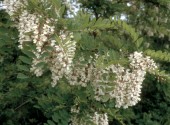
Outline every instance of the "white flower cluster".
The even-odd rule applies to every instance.
[[[88,63],[83,63],[84,59],[82,56],[77,63],[76,61],[72,67],[73,67],[70,73],[68,75],[67,73],[67,78],[71,86],[72,85],[81,85],[82,87],[86,87],[89,82],[93,83],[94,85],[98,85],[95,83],[100,83],[100,82],[104,83],[108,83],[109,79],[109,76],[103,77],[104,74],[108,74],[108,71],[104,69],[104,71],[102,68],[102,70],[96,67],[95,65],[95,61],[98,57],[93,58],[92,56],[88,61]]]
[[[107,113],[103,114],[99,114],[96,112],[95,111],[93,118],[92,117],[94,124],[99,125],[109,125]]]
[[[154,61],[147,56],[145,58],[141,52],[135,52],[129,56],[130,64],[130,68],[132,69],[126,69],[123,67],[119,65],[117,66],[112,66],[112,70],[116,75],[116,80],[114,81],[115,85],[114,91],[110,93],[111,96],[116,99],[116,107],[121,108],[119,107],[128,108],[129,106],[133,106],[137,104],[140,99],[140,95],[143,81],[147,70],[149,71],[151,70],[155,70],[157,67]]]
[[[73,35],[72,33],[64,34],[64,33],[60,35],[60,40],[61,40],[59,45],[56,45],[53,43],[57,41],[53,40],[52,39],[51,46],[53,46],[55,48],[51,55],[51,57],[49,61],[50,71],[51,69],[52,75],[52,80],[53,80],[52,84],[53,88],[57,83],[58,80],[64,76],[64,75],[69,74],[69,73],[71,70],[70,68],[72,64],[72,60],[73,60],[76,48],[76,43],[73,39]]]
[[[109,125],[108,117],[107,113],[101,114],[100,114],[97,112],[95,112],[93,116],[89,116],[92,117],[90,119],[93,124],[98,125]],[[75,116],[71,118],[71,123],[72,121],[71,125],[88,125],[88,123],[86,123],[86,122],[82,120],[77,118],[77,116],[76,118]]]
[[[52,26],[51,24],[53,20],[54,19],[46,19],[45,23],[40,27],[40,26],[39,24],[37,28],[36,26],[32,36],[33,40],[33,43],[36,44],[36,48],[38,52],[42,52],[42,49],[45,43],[49,42],[49,40],[50,36],[54,34],[55,26]]]
[[[82,64],[81,66],[81,62],[77,65],[79,66],[74,66],[73,70],[71,72],[68,77],[68,80],[71,85],[80,85],[84,87],[88,85],[86,84],[90,82],[93,87],[95,93],[95,97],[94,98],[98,101],[108,101],[104,99],[105,97],[106,96],[111,99],[115,98],[116,102],[116,107],[121,108],[119,107],[127,108],[127,107],[136,105],[140,100],[140,96],[142,85],[146,72],[147,71],[155,70],[157,67],[154,61],[147,56],[145,58],[141,52],[135,52],[129,56],[130,64],[130,69],[126,69],[123,67],[119,65],[110,65],[110,66],[103,69],[97,68],[95,65],[95,59],[93,63],[91,61],[87,64]]]
[[[20,9],[26,6],[24,5],[27,5],[27,1],[25,0],[20,1],[22,0],[4,0],[4,4],[8,7],[6,7],[6,12],[11,16],[12,16]]]
[[[72,41],[73,35],[72,33],[68,34],[61,34],[63,35],[60,38],[60,44],[56,45],[57,41],[55,40],[50,40],[50,44],[48,41],[50,47],[52,47],[52,51],[50,53],[50,57],[42,58],[40,60],[41,54],[42,56],[45,50],[40,54],[36,54],[37,56],[35,57],[38,57],[34,59],[33,62],[31,70],[33,72],[37,75],[35,76],[41,76],[43,72],[43,71],[42,67],[36,67],[37,63],[44,62],[47,64],[52,74],[51,79],[52,77],[52,81],[51,83],[53,87],[57,84],[57,81],[65,75],[69,73],[71,69],[70,68],[72,64],[72,60],[73,60],[76,48],[76,43],[73,39]],[[64,36],[64,40],[63,38]],[[38,47],[40,47],[39,45]],[[61,38],[62,37],[62,40]]]
[[[113,66],[113,69],[116,75],[116,80],[114,82],[115,86],[112,92],[111,90],[110,93],[109,93],[112,98],[115,98],[116,102],[115,108],[116,107],[121,108],[119,107],[127,108],[134,105],[139,101],[140,101],[140,96],[142,85],[143,79],[144,81],[145,71],[138,70],[140,71],[133,71],[131,73],[130,69],[126,69],[123,67],[119,65],[117,66]]]
[[[103,101],[102,97],[107,95],[111,99],[115,98],[116,102],[116,107],[122,107],[127,108],[128,106],[132,106],[136,104],[140,100],[140,96],[142,85],[146,71],[150,71],[156,69],[157,67],[154,61],[148,57],[143,56],[142,52],[135,52],[129,56],[130,64],[130,69],[126,69],[119,65],[112,65],[104,69],[97,67],[95,62],[96,58],[90,59],[89,63],[83,64],[79,62],[72,65],[72,61],[74,57],[76,48],[76,43],[73,39],[73,33],[66,31],[60,31],[56,39],[53,37],[55,32],[55,27],[53,23],[57,23],[55,19],[43,19],[43,16],[36,14],[30,14],[28,11],[24,10],[19,17],[19,22],[18,26],[19,34],[19,43],[20,43],[19,47],[23,50],[23,45],[29,42],[33,42],[37,49],[33,51],[37,58],[33,58],[32,66],[30,70],[37,76],[41,76],[43,73],[43,68],[36,65],[42,62],[46,63],[52,74],[52,86],[55,86],[60,78],[64,77],[65,75],[71,85],[80,85],[86,87],[89,82],[92,86],[94,88],[95,96],[94,98],[98,101]],[[22,1],[18,0],[6,0],[4,1],[7,6],[7,12],[12,16],[19,10],[24,7],[27,3],[27,1],[23,0]],[[43,57],[41,56],[45,53],[49,53],[49,56]],[[53,50],[46,50],[45,47],[51,47]],[[113,80],[112,77],[115,73],[115,80]]]
[[[33,58],[32,65],[30,69],[30,71],[34,73],[37,77],[41,76],[43,74],[44,70],[42,66],[41,67],[39,66],[40,67],[36,66],[41,63],[48,63],[48,60],[50,59],[43,57],[45,58],[41,58],[41,54],[40,54],[36,52],[34,52],[34,53],[36,57],[37,58]]]
[[[62,78],[65,73],[66,70],[67,72],[67,59],[63,50],[64,49],[59,46],[57,44],[55,47],[55,50],[52,52],[50,61],[49,66],[50,66],[50,70],[52,73],[52,83],[51,83],[53,87],[57,84],[57,81],[61,78]]]
[[[115,80],[111,82],[109,79],[108,83],[112,83],[113,83],[114,87],[106,85],[100,86],[102,85],[96,86],[96,90],[98,90],[98,92],[96,96],[95,95],[96,100],[101,101],[102,101],[102,97],[100,96],[104,96],[109,94],[110,96],[110,98],[115,98],[116,102],[116,107],[121,108],[119,107],[128,108],[129,106],[133,106],[137,104],[140,99],[140,95],[143,81],[147,70],[149,71],[154,70],[157,68],[157,67],[154,61],[147,56],[145,58],[141,52],[135,52],[129,56],[130,64],[130,69],[126,69],[123,67],[119,65],[112,65],[106,68],[105,71],[107,73],[106,71],[110,71],[112,73],[116,74],[116,80]],[[113,87],[113,90],[110,89],[112,89]],[[108,90],[109,88],[109,91],[106,90]]]
[[[19,33],[19,48],[22,49],[26,43],[31,42],[36,46],[36,50],[33,50],[33,52],[36,56],[37,57],[33,58],[32,66],[30,70],[30,71],[34,73],[37,77],[42,75],[43,73],[43,67],[38,67],[37,65],[44,62],[46,63],[52,74],[52,86],[56,85],[58,80],[63,77],[64,74],[68,74],[69,70],[70,72],[70,67],[72,63],[72,60],[74,57],[75,52],[76,48],[76,43],[73,39],[73,33],[61,31],[60,32],[57,41],[54,37],[55,29],[54,22],[55,24],[58,20],[56,19],[50,18],[43,18],[43,16],[36,14],[35,13],[31,14],[26,10],[23,9],[21,13],[20,12],[18,27],[17,26]],[[6,0],[6,3],[9,9],[9,15],[14,14],[14,12],[20,11],[17,9],[24,7],[25,1],[13,0]],[[41,57],[44,53],[48,53],[50,55],[46,57]],[[49,50],[45,48],[50,46],[52,50]]]
[[[33,42],[36,46],[37,52],[41,53],[42,52],[42,48],[45,43],[49,42],[49,37],[54,34],[54,30],[55,28],[56,27],[52,26],[51,27],[52,19],[46,19],[45,23],[44,24],[40,24],[40,17],[42,17],[35,14],[29,14],[25,9],[21,15],[19,19],[19,23],[18,28],[20,34],[19,35],[19,41],[20,45],[19,46],[22,50],[24,42],[29,41],[33,41]]]
[[[93,69],[92,65],[78,63],[77,65],[73,65],[74,68],[73,68],[69,74],[67,74],[67,78],[70,85],[81,85],[82,87],[86,87],[88,82],[92,79],[91,78],[92,72],[94,68]]]
[[[19,48],[23,49],[21,48],[23,48],[23,44],[26,42],[32,41],[33,36],[34,36],[36,35],[31,35],[37,30],[39,26],[39,18],[38,16],[34,14],[29,14],[25,9],[20,16],[19,19],[18,29],[19,33],[19,44],[20,42]]]
[[[129,56],[129,60],[131,61],[130,66],[131,69],[135,70],[139,70],[140,69],[144,71],[149,70],[153,70],[157,68],[157,66],[154,61],[154,60],[149,57],[149,56],[144,57],[142,52],[135,52]]]
[[[36,58],[34,58],[32,62],[32,65],[30,69],[31,72],[35,72],[33,73],[38,77],[42,75],[44,71],[42,67],[38,67],[37,69],[37,64],[41,63],[43,61]]]
[[[80,107],[77,105],[75,105],[71,107],[71,113],[77,113],[77,115],[80,111]]]
[[[72,116],[70,120],[71,120],[71,123],[68,125],[87,125],[87,124],[83,122],[75,116]]]

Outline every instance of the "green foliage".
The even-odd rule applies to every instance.
[[[32,106],[36,103],[35,98],[36,97],[38,93],[41,94],[43,89],[40,88],[46,88],[47,84],[41,85],[37,80],[32,78],[32,80],[28,79],[25,82],[26,75],[23,74],[27,73],[28,76],[29,67],[24,63],[23,64],[19,58],[23,59],[23,61],[27,63],[27,56],[26,58],[24,54],[21,54],[21,52],[18,48],[18,32],[14,26],[14,22],[11,22],[8,15],[3,11],[0,11],[0,21],[1,23],[0,30],[1,28],[0,41],[0,74],[0,121],[2,125],[16,125],[41,124],[46,119],[41,112]],[[31,55],[27,52],[23,52],[27,55]],[[37,85],[33,87],[33,83]],[[20,81],[17,77],[21,78],[21,80]],[[43,79],[42,81],[45,83]]]
[[[87,1],[79,0],[80,3],[82,3],[82,7],[84,7],[94,14],[96,18],[97,17],[114,17],[115,15],[120,17],[121,13],[126,17],[125,22],[132,25],[134,28],[139,34],[137,38],[138,39],[141,37],[143,40],[142,44],[138,43],[140,45],[139,50],[143,50],[145,54],[150,56],[159,62],[159,67],[163,70],[154,72],[155,76],[151,75],[148,75],[147,80],[144,82],[141,102],[129,110],[123,110],[124,113],[121,113],[121,115],[124,119],[124,123],[128,125],[166,125],[170,124],[169,121],[169,95],[170,95],[168,86],[170,85],[169,76],[170,71],[169,64],[170,66],[169,59],[169,55],[170,51],[169,46],[169,19],[169,13],[170,13],[169,9],[170,1],[168,0],[152,0],[146,1],[140,0],[128,1],[114,0],[116,1],[99,0],[95,0]],[[127,38],[125,39],[119,38],[117,34],[113,36],[106,35],[110,36],[107,38],[111,41],[118,41],[112,44],[110,43],[107,45],[123,50],[127,50],[128,46],[125,46]],[[113,121],[113,125],[120,125],[121,123],[114,119]],[[125,6],[118,9],[114,6]],[[106,36],[102,38],[106,40]],[[128,2],[129,6],[126,6]],[[132,43],[130,47],[132,49]],[[124,51],[123,54],[127,54]],[[130,117],[126,117],[125,114],[128,116]]]
[[[127,56],[130,53],[134,51],[144,51],[144,53],[159,61],[161,71],[157,71],[151,74],[148,74],[143,86],[141,98],[142,98],[140,103],[133,107],[128,109],[116,109],[114,100],[111,100],[106,96],[101,99],[108,103],[95,102],[94,96],[94,92],[89,84],[86,89],[78,86],[70,86],[65,78],[61,79],[56,87],[52,88],[50,84],[50,73],[48,69],[43,76],[38,78],[33,75],[30,71],[32,60],[36,56],[31,50],[35,50],[35,46],[31,44],[26,44],[21,52],[18,48],[18,30],[14,27],[16,22],[12,22],[4,11],[0,11],[0,121],[2,125],[30,125],[34,124],[39,125],[69,125],[71,116],[76,114],[71,114],[70,108],[74,106],[80,106],[80,113],[78,117],[89,124],[93,124],[88,119],[88,117],[82,118],[83,116],[92,114],[95,110],[102,113],[105,112],[109,115],[109,120],[114,122],[110,124],[119,125],[169,125],[170,123],[169,116],[170,118],[170,86],[169,75],[170,69],[169,65],[170,59],[170,53],[168,37],[169,24],[165,22],[165,19],[169,17],[169,11],[167,8],[170,1],[162,0],[139,1],[135,0],[132,6],[128,7],[126,1],[117,0],[111,2],[106,0],[89,0],[91,1],[78,0],[82,3],[82,7],[88,8],[92,14],[88,14],[85,8],[83,12],[79,12],[74,18],[67,18],[64,14],[66,13],[66,9],[60,0],[48,0],[41,5],[39,0],[30,0],[28,8],[29,12],[35,12],[41,14],[46,18],[54,18],[59,21],[53,23],[57,26],[56,33],[53,37],[59,41],[57,36],[60,30],[65,28],[65,25],[68,29],[67,30],[74,32],[74,38],[77,42],[76,54],[74,60],[75,62],[80,56],[85,57],[85,64],[89,58],[97,53],[100,56],[96,62],[98,67],[106,67],[112,64],[120,64],[126,67],[128,63]],[[47,46],[46,48],[47,52],[42,54],[41,58],[49,57],[49,52],[53,49]],[[70,51],[67,44],[57,43],[65,48],[65,52]],[[125,14],[127,19],[123,21],[119,19],[121,14]],[[36,65],[38,67],[45,67],[45,62],[41,62]],[[160,12],[152,11],[153,7],[158,7]],[[162,20],[155,21],[158,14]],[[52,3],[52,9],[46,9],[50,7]],[[149,36],[153,31],[154,35]],[[141,10],[143,6],[145,10]]]
[[[145,53],[155,59],[162,61],[170,62],[170,53],[168,52],[162,52],[161,50],[157,51],[151,50],[146,50]]]

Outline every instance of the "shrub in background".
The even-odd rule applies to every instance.
[[[143,115],[133,115],[139,111],[143,112],[143,106],[139,104],[133,109],[130,108],[125,110],[120,107],[127,108],[136,104],[140,99],[141,87],[146,71],[150,73],[145,80],[147,93],[151,93],[156,90],[149,89],[149,85],[156,80],[155,77],[163,79],[168,79],[166,73],[155,70],[157,67],[153,60],[148,57],[143,55],[140,51],[144,51],[148,54],[161,60],[169,60],[169,58],[165,59],[165,55],[170,53],[156,52],[152,50],[145,50],[143,39],[133,28],[124,21],[122,21],[116,17],[113,19],[105,19],[101,17],[93,17],[93,14],[88,14],[85,12],[80,12],[73,17],[66,15],[65,6],[57,0],[42,1],[38,0],[34,1],[21,1],[10,3],[6,0],[6,4],[10,6],[7,10],[13,22],[9,21],[9,17],[2,17],[2,23],[1,27],[5,32],[0,35],[7,36],[0,40],[4,41],[2,46],[10,52],[3,51],[6,55],[2,55],[2,65],[9,67],[7,74],[5,74],[1,83],[2,87],[1,97],[2,101],[1,116],[3,124],[54,124],[64,125],[71,124],[88,124],[107,125],[109,120],[115,119],[114,124],[137,124],[168,123],[165,117],[162,122],[154,120],[152,114],[147,112]],[[159,91],[163,91],[168,97],[168,89],[157,83],[159,87]],[[15,48],[16,53],[7,47]],[[6,71],[3,66],[1,71],[4,73]],[[8,45],[7,38],[12,45]],[[9,77],[12,70],[12,79]],[[142,96],[145,104],[145,96]],[[166,66],[166,64],[162,63],[160,64]],[[11,57],[11,54],[16,55]],[[9,59],[14,59],[9,61]]]

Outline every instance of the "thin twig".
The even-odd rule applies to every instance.
[[[29,102],[29,100],[28,100],[24,102],[20,105],[13,110],[17,110]]]

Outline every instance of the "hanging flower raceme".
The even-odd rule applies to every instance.
[[[30,71],[36,75],[37,77],[42,76],[45,68],[39,64],[45,65],[47,69],[51,72],[51,77],[52,81],[51,83],[52,87],[56,86],[59,80],[64,77],[67,78],[68,82],[71,86],[78,85],[84,87],[89,85],[92,89],[94,93],[94,97],[95,101],[106,102],[110,99],[114,99],[116,104],[115,107],[120,108],[120,107],[127,108],[136,105],[140,101],[140,97],[142,85],[145,76],[147,71],[151,71],[156,69],[157,67],[155,63],[151,58],[147,56],[145,57],[142,52],[135,52],[128,57],[129,61],[130,61],[129,68],[125,68],[119,64],[115,65],[111,65],[105,68],[97,66],[97,60],[99,56],[91,57],[88,61],[84,59],[75,60],[73,65],[73,60],[75,55],[76,47],[76,43],[73,32],[67,31],[66,28],[61,29],[61,24],[58,28],[58,15],[57,19],[51,18],[31,11],[26,10],[20,11],[20,10],[26,7],[27,2],[23,0],[22,1],[18,0],[5,0],[5,2],[8,7],[7,11],[12,17],[19,10],[21,15],[17,15],[19,19],[18,26],[17,26],[19,33],[19,48],[24,50],[24,46],[30,43],[36,48],[31,50],[34,55]],[[101,114],[94,110],[94,115],[90,116],[90,120],[96,125],[108,125],[108,117],[107,113]],[[80,112],[80,108],[78,105],[74,105],[71,109],[71,113],[75,115],[70,119],[73,125],[88,125],[77,117]]]
[[[48,44],[52,49],[49,53],[50,56],[48,57],[41,58],[41,55],[43,55],[43,53],[47,52],[46,50],[43,50],[43,52],[39,52],[38,56],[35,57],[38,57],[34,59],[32,67],[32,71],[37,75],[35,76],[41,76],[38,74],[42,74],[41,75],[43,74],[37,71],[41,71],[42,73],[42,67],[36,67],[36,64],[34,64],[35,61],[35,63],[40,62],[45,62],[49,68],[52,74],[52,83],[51,83],[53,87],[57,84],[57,81],[65,75],[69,73],[71,69],[70,68],[72,64],[72,60],[73,60],[76,48],[76,43],[73,39],[73,35],[72,33],[64,34],[63,32],[62,36],[59,37],[60,42],[57,45],[57,41],[53,39],[54,40],[50,40],[50,42],[47,42],[47,46]]]
[[[32,64],[30,70],[32,72],[38,77],[42,75],[44,71],[43,67],[38,67],[37,65],[43,62],[47,63],[48,62],[48,58],[41,58],[41,55],[38,53],[34,52],[34,53],[36,56],[37,57],[33,58]]]
[[[95,112],[93,117],[92,118],[93,120],[91,121],[93,121],[95,125],[109,125],[107,113],[103,114],[99,114],[96,112]]]
[[[19,20],[18,29],[20,34],[19,35],[19,41],[20,45],[19,46],[22,50],[24,43],[29,41],[30,42],[34,41],[33,42],[36,46],[37,52],[41,53],[43,48],[44,44],[48,43],[49,45],[49,38],[54,34],[54,30],[55,28],[56,27],[52,26],[53,19],[46,19],[44,23],[40,23],[40,19],[43,17],[37,14],[29,14],[25,9],[25,12],[24,10],[19,18]]]
[[[109,125],[108,117],[107,113],[101,114],[100,114],[97,112],[95,112],[92,117],[91,115],[90,118],[91,123],[93,123],[95,125]],[[71,125],[90,125],[87,123],[83,120],[75,116],[72,116],[71,121]]]
[[[66,33],[60,32],[59,40],[60,40],[59,44],[57,45],[55,45],[56,41],[54,40],[51,41],[51,46],[54,47],[54,51],[52,51],[51,56],[51,58],[49,60],[49,66],[52,73],[52,86],[54,87],[57,83],[58,80],[64,76],[64,75],[69,74],[69,73],[71,70],[72,61],[74,57],[76,48],[76,43],[73,39],[73,34],[71,33]]]
[[[139,70],[140,69],[144,71],[148,70],[149,71],[154,70],[158,67],[157,66],[153,59],[152,59],[148,56],[144,57],[142,52],[137,52],[135,51],[134,53],[129,56],[130,64],[130,68],[132,68],[134,70]]]
[[[6,4],[9,7],[9,11],[7,8],[7,12],[12,16],[18,11],[19,11],[22,7],[23,11],[20,12],[19,18],[19,22],[17,27],[19,32],[19,48],[22,49],[29,42],[35,45],[36,49],[31,51],[37,56],[33,58],[32,65],[30,71],[34,73],[37,77],[42,75],[44,71],[43,67],[38,66],[39,63],[45,63],[52,74],[52,86],[55,86],[57,83],[57,81],[70,71],[70,68],[72,64],[72,60],[73,60],[76,48],[76,42],[72,39],[74,39],[73,33],[65,31],[60,30],[59,34],[55,32],[56,27],[54,25],[57,23],[58,19],[48,18],[44,18],[41,14],[33,13],[28,12],[26,9],[23,9],[25,7],[26,3],[25,1],[16,0],[5,0]],[[48,53],[49,56],[43,57],[44,53]],[[47,47],[51,47],[51,50],[46,49]],[[57,36],[55,35],[58,34]]]
[[[115,107],[121,108],[120,107],[126,108],[130,106],[136,105],[136,102],[137,104],[139,100],[140,102],[140,96],[142,85],[143,79],[144,81],[145,71],[138,70],[136,71],[130,71],[130,69],[126,69],[123,67],[119,65],[115,68],[115,70],[114,71],[116,75],[116,80],[114,81],[115,85],[114,90],[110,92],[110,96],[113,98],[115,98],[116,103]]]
[[[126,69],[123,67],[119,65],[115,66],[116,65],[113,65],[109,67],[116,75],[116,80],[114,81],[115,85],[114,89],[111,93],[110,91],[110,96],[116,100],[116,107],[120,108],[121,107],[128,108],[129,106],[133,106],[137,104],[140,100],[141,89],[142,87],[142,83],[144,79],[147,70],[148,71],[155,70],[157,67],[154,61],[147,56],[145,58],[141,52],[135,52],[129,56],[130,64],[130,69]]]
[[[27,0],[21,0],[23,1],[19,0],[4,0],[4,4],[7,6],[6,11],[9,15],[13,18],[13,16],[17,13],[15,12],[21,11],[21,9],[25,7],[27,4]]]
[[[19,47],[21,49],[23,49],[23,44],[27,42],[30,42],[36,39],[38,39],[39,35],[38,37],[38,28],[40,24],[39,22],[39,18],[38,15],[34,14],[29,14],[25,9],[20,16],[19,19],[19,23],[17,29],[18,27],[19,35],[19,44],[20,42]]]
[[[80,60],[84,60],[84,58],[82,59],[80,59],[72,65],[72,69],[70,73],[66,76],[68,80],[68,83],[71,85],[79,85],[83,87],[86,87],[88,83],[89,82],[91,81],[93,76],[92,77],[95,68],[94,67],[92,63],[82,64],[84,63]]]
[[[142,85],[142,83],[144,80],[145,75],[147,71],[155,70],[157,67],[154,61],[147,56],[145,58],[141,52],[135,52],[129,56],[130,64],[130,69],[127,69],[118,64],[119,65],[111,65],[103,69],[104,68],[98,68],[95,63],[96,58],[88,62],[90,63],[84,64],[79,61],[74,67],[70,74],[66,77],[71,85],[80,85],[84,87],[86,87],[88,83],[92,86],[94,90],[95,96],[94,98],[98,101],[102,101],[103,102],[107,101],[105,97],[108,97],[108,99],[115,99],[116,103],[115,107],[120,108],[120,107],[127,108],[130,106],[134,106],[135,105],[140,101],[140,97]]]

